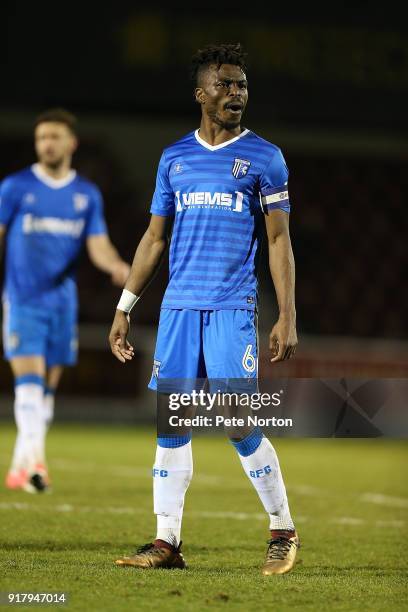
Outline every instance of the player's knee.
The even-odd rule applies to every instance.
[[[189,483],[192,477],[193,471],[193,464],[191,442],[191,432],[184,436],[172,437],[158,436],[158,442],[153,470],[153,478],[166,478],[171,475],[179,479],[183,480],[185,485]]]
[[[241,456],[248,456],[252,454],[257,450],[261,443],[264,437],[262,430],[258,427],[254,427],[251,432],[242,438],[230,438],[231,442]]]
[[[192,434],[191,430],[185,434],[181,435],[173,435],[169,436],[163,435],[159,435],[157,438],[157,443],[159,447],[173,449],[182,447],[186,445],[190,442],[192,438]]]
[[[34,375],[39,377],[44,378],[46,373],[46,367],[44,358],[40,356],[15,356],[9,360],[12,371],[15,379],[28,375]]]

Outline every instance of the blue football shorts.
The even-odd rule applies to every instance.
[[[166,309],[161,308],[152,375],[148,387],[153,390],[172,392],[178,390],[189,393],[193,389],[202,388],[203,382],[208,378],[211,390],[249,390],[248,383],[254,384],[257,380],[258,366],[257,311],[243,309],[223,310]]]
[[[43,356],[48,367],[56,365],[73,365],[77,362],[78,343],[77,320],[77,309],[48,309],[3,301],[3,338],[4,356],[8,360],[21,356]]]

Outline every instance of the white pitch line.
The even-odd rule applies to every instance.
[[[287,485],[288,492],[292,492],[296,494],[307,496],[314,496],[321,495],[325,492],[315,487],[307,485]]]
[[[55,510],[59,512],[72,512],[75,510],[73,506],[70,504],[62,504],[55,506]]]
[[[79,506],[74,506],[70,504],[60,504],[53,506],[37,506],[34,504],[14,502],[0,502],[0,510],[35,510],[40,511],[45,510],[66,513],[72,512],[81,513],[116,514],[140,514],[145,511],[139,508],[125,507],[101,507]],[[227,511],[188,511],[183,514],[189,516],[214,519],[223,518],[227,518],[237,520],[267,520],[267,513],[251,513]]]
[[[38,506],[34,504],[18,502],[0,502],[0,510],[12,510],[41,511],[46,510],[59,513],[79,513],[132,515],[139,515],[148,511],[146,509],[130,507],[108,507],[76,506],[69,504],[60,504],[53,506]],[[185,511],[186,517],[209,519],[228,519],[242,521],[246,520],[267,521],[267,515],[264,513],[252,513],[228,511]],[[347,526],[351,526],[372,525],[373,523],[365,519],[354,517],[335,517],[328,522]],[[405,521],[401,520],[378,520],[373,522],[376,527],[390,527],[401,528],[405,527]],[[310,517],[306,516],[296,516],[295,523],[306,523],[310,522]]]
[[[139,477],[151,478],[151,469],[147,467],[143,467],[124,465],[112,465],[106,467],[105,471],[117,477],[130,478],[141,478]],[[98,464],[91,462],[79,462],[62,459],[55,459],[50,466],[62,471],[94,473],[100,470],[100,466]],[[194,480],[203,484],[213,485],[221,484],[224,480],[223,478],[216,475],[211,475],[198,473],[194,475]]]
[[[59,512],[65,514],[71,512],[85,514],[89,513],[100,514],[142,514],[148,510],[140,508],[131,508],[123,506],[108,506],[104,507],[82,506],[74,506],[70,504],[58,504],[55,506],[38,506],[34,504],[15,502],[0,502],[0,510],[29,510]],[[256,512],[239,512],[216,510],[192,510],[184,513],[187,516],[202,518],[215,519],[225,518],[240,521],[247,521],[251,520],[262,521],[267,521],[268,517],[266,513]],[[305,523],[310,519],[306,516],[298,516],[295,521],[299,523]]]
[[[73,460],[59,459],[57,458],[52,461],[51,467],[64,471],[94,473],[100,470],[100,466],[96,463],[87,461],[83,462]],[[118,477],[130,478],[139,477],[151,478],[151,470],[148,468],[142,468],[137,466],[121,465],[111,465],[104,468],[106,472]],[[218,475],[210,474],[205,474],[198,472],[193,475],[193,482],[211,485],[221,485],[228,481],[230,484],[231,480]],[[304,484],[296,485],[287,486],[288,491],[299,495],[310,496],[314,496],[322,494],[322,490],[316,487]],[[245,478],[234,481],[233,488],[247,488],[247,480]]]
[[[139,508],[125,507],[102,507],[80,506],[74,506],[70,504],[60,504],[53,506],[37,506],[34,504],[14,502],[0,502],[0,510],[25,510],[29,511],[34,510],[40,511],[45,510],[66,513],[72,512],[81,513],[116,514],[140,514],[147,511]],[[237,520],[266,520],[268,516],[264,513],[252,513],[220,511],[192,511],[184,513],[188,516],[217,519],[220,518],[227,518]]]
[[[391,507],[408,508],[408,499],[406,498],[395,497],[377,493],[368,492],[361,495],[360,500],[365,502],[372,503],[379,505],[383,505]]]
[[[9,502],[11,503],[4,502],[0,502],[0,509],[4,509],[6,510],[10,509],[23,510],[29,510],[33,508],[32,504],[20,502]]]
[[[223,511],[191,511],[186,514],[202,518],[209,518],[213,519],[222,518],[227,518],[235,520],[266,520],[268,515],[261,513],[247,513],[243,512]]]
[[[362,519],[358,518],[350,517],[339,517],[332,519],[332,521],[331,522],[342,525],[352,525],[357,526],[366,523],[366,521]]]
[[[376,524],[377,527],[382,528],[391,527],[400,528],[404,528],[405,526],[405,521],[401,520],[377,520],[375,524]]]
[[[34,504],[15,502],[0,502],[0,510],[16,510],[39,511],[47,510],[52,512],[69,513],[73,512],[78,513],[118,514],[140,514],[144,512],[144,510],[139,508],[125,507],[108,507],[76,506],[69,504],[60,504],[53,506],[38,506]]]

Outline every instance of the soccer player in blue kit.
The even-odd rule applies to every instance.
[[[96,267],[109,274],[114,284],[123,287],[131,267],[119,255],[109,238],[104,218],[102,196],[97,186],[78,174],[71,166],[71,158],[78,145],[75,116],[63,109],[50,109],[36,119],[34,128],[35,146],[38,162],[3,179],[0,188],[0,248],[6,236],[5,284],[3,294],[3,345],[6,359],[10,362],[15,381],[14,415],[17,427],[17,436],[10,469],[6,477],[6,487],[35,493],[49,488],[49,479],[45,455],[45,438],[54,413],[54,395],[65,366],[75,365],[77,354],[77,305],[76,268],[84,242],[91,260]]]
[[[161,380],[206,378],[211,379],[257,379],[257,265],[262,229],[266,225],[270,270],[278,299],[279,317],[270,334],[271,362],[288,359],[294,354],[297,343],[294,291],[295,278],[294,262],[289,233],[288,170],[280,149],[249,130],[241,128],[241,120],[248,98],[245,56],[240,44],[209,45],[197,52],[192,63],[196,100],[201,106],[201,127],[165,149],[160,160],[148,228],[137,248],[129,277],[118,304],[109,339],[113,354],[124,363],[133,358],[133,348],[128,341],[129,313],[152,278],[166,249],[169,227],[173,223],[170,251],[170,277],[161,307],[159,326],[150,389],[157,389]],[[154,512],[157,516],[157,535],[154,541],[137,549],[134,554],[117,559],[115,565],[145,568],[185,568],[185,562],[180,550],[180,536],[184,497],[192,477],[193,467],[190,429],[179,435],[158,435],[153,474]],[[282,574],[291,570],[294,564],[299,540],[291,515],[277,455],[271,443],[257,426],[240,439],[231,438],[243,467],[258,493],[269,519],[270,538],[262,573],[266,575]],[[158,388],[158,408],[161,393]]]

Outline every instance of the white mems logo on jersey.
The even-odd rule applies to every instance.
[[[85,210],[88,206],[89,198],[87,195],[79,193],[74,193],[73,198],[74,206],[75,210],[79,212]]]
[[[64,235],[79,239],[85,226],[85,219],[67,219],[51,217],[36,217],[28,212],[27,214],[23,215],[22,230],[24,234],[42,233],[56,235]]]
[[[181,212],[183,209],[196,207],[215,208],[237,212],[242,212],[243,204],[243,193],[235,190],[234,194],[221,192],[192,192],[182,193],[178,190],[175,194],[177,202],[176,211]]]

